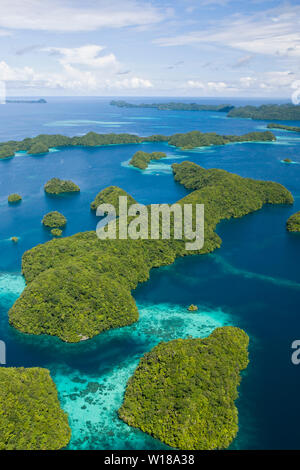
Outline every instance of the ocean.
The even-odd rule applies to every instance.
[[[163,449],[167,447],[150,436],[128,426],[118,419],[117,411],[121,404],[127,380],[133,372],[141,356],[159,342],[188,336],[206,337],[218,326],[231,325],[243,328],[250,337],[250,363],[243,376],[236,404],[239,412],[239,432],[230,449],[299,449],[299,432],[300,409],[299,398],[300,368],[291,363],[291,343],[300,337],[300,235],[286,232],[285,224],[288,217],[300,209],[300,134],[274,130],[278,141],[269,143],[247,143],[182,151],[163,143],[132,144],[90,148],[53,149],[46,155],[32,157],[21,151],[14,158],[0,162],[0,338],[7,344],[7,366],[39,366],[48,368],[57,386],[62,407],[68,412],[72,434],[69,449]],[[170,165],[187,160],[192,161],[206,168],[221,168],[242,176],[282,183],[292,192],[295,199],[294,206],[268,206],[243,218],[225,221],[217,225],[217,231],[223,241],[221,248],[209,255],[185,257],[176,261],[173,265],[152,270],[149,281],[138,286],[134,294],[140,313],[140,321],[133,325],[103,333],[91,340],[77,344],[66,344],[53,337],[24,335],[9,326],[7,312],[26,286],[20,270],[22,253],[34,246],[52,239],[41,223],[44,214],[52,210],[61,211],[69,219],[63,236],[95,229],[98,220],[88,207],[98,192],[110,185],[120,186],[141,203],[173,203],[190,192],[174,181]],[[267,122],[227,118],[225,113],[211,112],[161,111],[155,109],[119,108],[109,105],[110,98],[47,98],[48,104],[9,104],[0,106],[0,141],[17,140],[42,134],[82,135],[90,131],[102,133],[133,133],[142,136],[198,130],[223,134],[237,134],[266,130]],[[54,198],[45,195],[43,185],[52,177],[71,179],[81,187],[81,194]],[[167,152],[167,158],[153,163],[143,172],[128,166],[129,159],[138,150]],[[247,104],[247,100],[202,100],[183,99],[187,102]],[[16,207],[8,206],[7,195],[15,192],[22,194],[23,202]],[[186,311],[191,302],[200,307],[196,313]],[[148,98],[148,102],[170,101],[170,99]],[[295,164],[283,164],[283,158],[291,158]],[[11,236],[19,237],[18,245],[11,242]],[[147,100],[127,98],[131,102],[143,102]],[[290,125],[300,126],[300,122],[284,122]],[[249,104],[261,104],[257,99]]]

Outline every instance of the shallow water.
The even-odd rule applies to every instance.
[[[300,334],[299,302],[300,298],[300,237],[285,231],[285,220],[300,208],[300,166],[281,163],[285,157],[300,163],[300,138],[297,134],[274,130],[279,141],[272,143],[241,144],[182,151],[162,143],[88,148],[57,149],[44,156],[29,156],[22,151],[13,159],[0,162],[0,338],[6,342],[8,366],[48,366],[57,385],[62,405],[69,414],[72,433],[70,448],[129,449],[164,449],[162,444],[143,433],[129,427],[118,419],[116,412],[121,404],[126,382],[143,354],[159,342],[187,336],[206,337],[215,327],[229,324],[243,327],[251,337],[250,354],[251,363],[244,374],[237,403],[240,419],[240,431],[231,448],[299,448],[298,420],[300,416],[298,389],[300,369],[290,363],[291,344]],[[249,177],[280,182],[293,192],[295,206],[268,206],[243,218],[223,222],[216,228],[223,241],[222,247],[211,255],[186,257],[169,266],[153,270],[149,281],[138,286],[134,293],[140,312],[140,322],[128,327],[104,333],[90,341],[78,344],[65,344],[55,338],[23,335],[8,326],[7,311],[24,288],[24,280],[20,274],[22,253],[33,246],[51,239],[50,232],[40,225],[43,215],[51,210],[60,210],[69,219],[64,235],[95,229],[97,218],[88,208],[98,191],[109,185],[118,185],[130,193],[141,203],[174,202],[189,192],[174,181],[171,172],[171,163],[190,160],[208,168],[221,168]],[[227,118],[219,113],[165,112],[149,109],[122,109],[111,107],[106,100],[77,99],[51,99],[47,105],[8,105],[0,107],[0,131],[2,140],[19,139],[40,133],[61,133],[69,135],[81,135],[90,130],[98,132],[128,132],[146,135],[159,132],[168,134],[196,129],[231,134],[265,129],[265,122]],[[44,195],[43,184],[53,176],[74,180],[81,188],[81,194],[55,198]],[[128,162],[137,149],[166,151],[168,158],[150,164],[145,172],[128,167]],[[18,191],[24,198],[17,207],[7,206],[7,194]],[[189,313],[186,307],[192,303],[199,305],[199,312]],[[19,236],[19,244],[11,243],[10,236]]]

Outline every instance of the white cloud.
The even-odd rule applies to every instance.
[[[200,89],[204,89],[205,88],[205,84],[204,86],[203,82],[199,81],[190,80],[187,82],[187,86],[190,88]]]
[[[209,82],[207,83],[207,87],[210,91],[211,90],[218,92],[223,91],[228,88],[228,84],[227,84],[223,82]]]
[[[135,76],[126,78],[121,80],[115,78],[115,74],[109,69],[106,70],[102,68],[95,70],[83,70],[76,67],[69,63],[63,63],[61,72],[49,73],[39,73],[30,67],[19,68],[10,66],[3,60],[0,64],[0,80],[11,83],[15,86],[19,84],[27,88],[42,88],[70,90],[83,93],[94,93],[101,90],[143,89],[148,89],[153,87],[152,82],[147,79]]]
[[[253,86],[256,82],[257,81],[256,78],[248,76],[244,77],[242,77],[239,79],[241,87],[245,88],[249,88]]]
[[[188,80],[185,85],[188,88],[196,89],[200,89],[207,92],[216,92],[218,93],[223,91],[229,88],[231,88],[231,86],[224,82],[217,82],[213,81],[205,82],[192,80]]]
[[[0,64],[0,80],[7,81],[27,80],[31,80],[35,77],[37,76],[32,68],[29,67],[17,68],[10,67],[5,61],[1,61]]]
[[[243,96],[245,92],[250,95],[255,95],[259,94],[259,89],[263,93],[273,94],[281,92],[281,96],[288,93],[292,96],[293,90],[297,90],[293,93],[300,99],[300,80],[297,80],[297,76],[295,73],[288,71],[271,71],[258,74],[255,76],[243,76],[230,81],[211,81],[189,80],[184,84],[184,88],[194,90],[201,91],[201,95],[207,95],[211,96],[218,95],[222,96],[229,95],[238,95]]]
[[[76,48],[70,48],[48,47],[40,50],[48,52],[51,54],[56,55],[60,58],[60,62],[62,65],[69,64],[76,64],[90,67],[95,68],[116,67],[118,64],[117,60],[114,54],[100,55],[100,54],[105,48],[104,46],[96,45],[87,45]]]
[[[243,16],[241,15],[229,18],[221,22],[215,22],[213,27],[172,37],[167,37],[158,39],[154,42],[162,46],[171,46],[188,45],[205,43],[218,45],[222,47],[226,46],[237,49],[253,53],[280,56],[300,57],[300,5],[285,5],[284,7],[280,7],[261,12],[257,12],[252,16]]]
[[[93,2],[83,2],[82,6],[76,6],[77,1],[65,0],[1,0],[1,5],[0,26],[9,29],[17,29],[57,31],[91,31],[106,27],[118,28],[128,26],[141,26],[156,23],[162,20],[165,14],[159,9],[152,6],[150,1],[147,3],[135,0],[100,0]]]
[[[114,80],[109,83],[107,83],[108,87],[110,87],[120,89],[131,89],[148,88],[152,88],[153,86],[152,82],[150,80],[137,77],[131,77],[133,78],[128,78],[121,80],[114,81],[116,80]]]
[[[275,88],[282,87],[290,87],[291,85],[295,80],[295,75],[293,72],[289,71],[271,71],[264,74],[263,73],[263,78],[267,85]]]

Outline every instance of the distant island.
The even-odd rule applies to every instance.
[[[131,103],[121,100],[112,100],[109,104],[122,108],[151,108],[160,110],[175,111],[214,111],[227,113],[227,117],[232,117],[245,118],[257,120],[300,120],[300,105],[294,105],[290,103],[284,104],[270,104],[258,106],[254,106],[250,105],[237,107],[228,104],[214,105],[209,105],[193,103],[176,102],[158,103],[143,103],[139,104]]]
[[[221,220],[233,217],[241,217],[261,208],[265,204],[293,204],[293,198],[290,192],[280,184],[266,181],[257,181],[250,178],[244,178],[223,170],[213,169],[207,170],[191,162],[172,165],[175,180],[193,191],[178,202],[180,204],[205,204],[205,241],[202,250],[187,251],[185,245],[186,240],[170,239],[144,240],[123,239],[99,240],[95,232],[85,232],[64,238],[56,238],[44,244],[39,245],[24,253],[22,261],[22,270],[27,286],[9,312],[9,323],[21,332],[38,335],[43,334],[56,336],[67,342],[77,342],[91,338],[104,331],[132,324],[138,320],[139,316],[138,310],[131,292],[138,284],[149,279],[149,273],[152,268],[172,264],[177,257],[189,255],[210,253],[221,245],[221,240],[215,231],[216,226]],[[92,208],[96,208],[98,202],[111,203],[120,195],[128,194],[120,188],[110,187],[100,193]]]
[[[113,100],[109,103],[113,106],[124,108],[152,108],[160,110],[190,111],[207,111],[228,112],[235,107],[231,105],[222,104],[220,105],[208,105],[193,103],[174,102],[162,103],[154,103],[150,104],[144,103],[139,104],[129,103],[125,101],[121,100]]]
[[[203,339],[179,339],[161,343],[145,354],[127,385],[123,403],[119,411],[119,417],[129,425],[140,429],[168,445],[181,450],[210,450],[227,448],[235,437],[238,430],[238,412],[234,402],[238,396],[237,389],[240,383],[240,371],[248,366],[248,348],[249,338],[243,330],[230,326],[220,328],[216,328],[211,335]]]
[[[257,106],[246,106],[235,108],[229,111],[228,117],[249,118],[256,120],[300,120],[300,105],[295,105],[289,103],[285,104],[273,104]]]
[[[300,211],[294,214],[287,220],[286,227],[289,232],[300,232]]]
[[[47,194],[57,195],[61,194],[66,193],[80,192],[80,187],[70,180],[62,180],[59,178],[52,178],[45,184],[44,189]]]
[[[291,126],[279,124],[271,123],[267,125],[268,128],[273,129],[278,129],[290,131],[295,132],[300,132],[300,127]]]
[[[44,99],[33,100],[15,99],[16,100],[7,99],[5,102],[8,104],[14,103],[31,104],[44,104],[48,102]]]
[[[25,151],[29,154],[37,155],[47,153],[50,148],[67,147],[81,146],[86,147],[93,147],[109,145],[132,144],[137,144],[147,142],[165,142],[175,146],[190,149],[196,147],[212,145],[222,145],[235,142],[266,141],[276,141],[275,135],[271,131],[259,132],[253,132],[239,136],[226,135],[221,136],[215,133],[203,133],[199,131],[193,131],[182,134],[175,134],[170,136],[158,135],[153,135],[146,137],[140,137],[136,135],[124,133],[122,134],[99,134],[94,132],[90,132],[80,137],[69,137],[62,135],[54,135],[42,134],[32,138],[26,138],[21,141],[11,141],[0,143],[0,159],[12,158],[17,151]]]
[[[129,163],[129,165],[130,165],[143,170],[147,168],[151,160],[159,160],[163,158],[166,158],[166,154],[163,152],[155,152],[149,153],[141,151],[137,151],[133,156]]]
[[[0,367],[0,450],[56,450],[65,447],[69,442],[71,435],[71,430],[69,426],[67,414],[61,409],[55,384],[51,378],[49,370],[40,368],[14,368]]]

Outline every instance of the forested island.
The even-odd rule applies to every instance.
[[[8,196],[8,203],[11,204],[16,204],[22,201],[22,197],[18,194],[17,193],[13,193]]]
[[[83,232],[69,237],[58,239],[39,245],[24,253],[22,263],[22,271],[28,285],[9,312],[10,325],[25,333],[54,335],[67,342],[77,342],[91,338],[103,331],[132,324],[138,320],[139,314],[131,292],[141,282],[147,281],[151,268],[172,264],[177,257],[194,254],[202,254],[212,252],[221,245],[221,240],[215,231],[216,225],[223,219],[242,216],[259,209],[265,204],[293,204],[293,198],[290,192],[280,184],[246,178],[217,169],[207,170],[191,162],[172,165],[175,180],[194,191],[179,201],[180,205],[201,203],[205,205],[205,242],[202,250],[186,251],[185,240],[170,239],[146,240],[119,239],[113,240],[99,240],[95,232]],[[101,202],[113,201],[115,189],[111,188],[101,193]],[[120,195],[121,188],[117,188],[117,195]]]
[[[121,100],[113,100],[109,103],[113,106],[124,108],[152,108],[160,110],[190,111],[207,111],[228,112],[235,107],[234,106],[225,104],[217,105],[209,105],[193,103],[176,102],[160,103],[143,103],[139,104],[131,103]]]
[[[50,376],[49,370],[40,368],[12,368],[0,367],[0,450],[56,450],[65,447],[69,442],[71,435],[71,431],[68,422],[67,414],[61,409],[55,385]]]
[[[54,228],[60,228],[65,226],[67,222],[67,220],[65,216],[57,211],[52,211],[44,216],[42,222],[43,225],[47,227]]]
[[[90,132],[80,137],[69,137],[57,134],[55,135],[42,134],[32,138],[26,138],[21,141],[11,141],[0,143],[0,159],[10,158],[14,156],[17,151],[25,151],[31,155],[35,155],[47,153],[50,148],[69,147],[79,146],[88,147],[93,147],[109,145],[132,144],[138,144],[146,142],[165,142],[179,147],[192,148],[200,146],[213,145],[222,145],[233,142],[264,141],[272,141],[277,139],[270,131],[260,132],[253,132],[239,136],[221,136],[215,133],[202,133],[199,131],[193,131],[183,134],[174,134],[173,136],[153,135],[145,137],[141,137],[131,134],[99,134],[94,132]]]
[[[44,189],[46,193],[54,195],[57,195],[65,193],[80,192],[80,187],[70,180],[62,180],[59,178],[52,178],[45,184]]]
[[[254,142],[272,142],[276,140],[275,136],[272,132],[268,131],[262,132],[251,132],[240,136],[232,135],[219,135],[213,132],[209,133],[203,133],[199,131],[193,131],[186,133],[180,133],[172,135],[169,140],[167,144],[182,148],[183,150],[187,150],[199,147],[211,146],[224,145],[231,143]]]
[[[130,165],[143,170],[147,168],[151,160],[159,160],[163,158],[166,158],[166,154],[163,152],[155,152],[149,153],[141,151],[137,151],[133,156],[130,161],[129,164]]]
[[[288,103],[286,104],[273,104],[257,106],[246,106],[235,108],[229,111],[228,116],[229,117],[248,118],[256,120],[300,120],[300,105],[295,105]]]
[[[127,196],[127,206],[138,203],[132,196],[122,189],[116,186],[111,186],[104,189],[99,192],[90,206],[92,211],[96,211],[99,205],[104,204],[112,204],[116,209],[116,215],[119,215],[119,196]]]
[[[62,230],[58,228],[54,228],[51,230],[51,234],[55,237],[60,237],[62,234]]]
[[[289,232],[300,232],[300,211],[294,214],[287,220],[286,227]]]
[[[290,131],[295,132],[300,132],[300,127],[292,126],[283,125],[281,124],[271,123],[267,125],[268,128],[273,129],[277,129]]]
[[[220,328],[216,328],[209,337],[202,339],[180,339],[160,343],[141,359],[137,368],[128,382],[123,403],[119,411],[119,417],[129,425],[138,428],[174,448],[184,450],[201,450],[224,449],[228,447],[238,432],[238,412],[234,402],[238,396],[237,388],[240,382],[240,371],[248,366],[248,348],[249,338],[243,330],[230,326]]]

